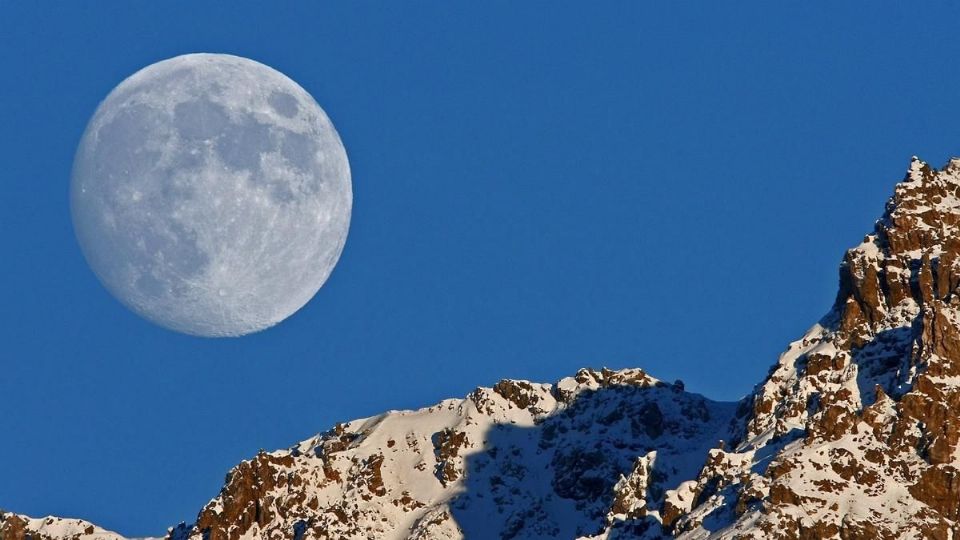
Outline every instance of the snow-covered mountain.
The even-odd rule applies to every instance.
[[[960,200],[960,159],[937,171],[915,158],[871,234],[843,257],[837,300],[825,317],[789,346],[754,392],[738,403],[720,403],[685,391],[681,382],[664,383],[638,369],[617,371],[585,369],[552,385],[509,380],[419,411],[395,411],[343,424],[285,450],[259,454],[232,469],[220,494],[202,509],[193,524],[172,527],[169,540],[308,539],[484,539],[825,538],[960,538]],[[77,520],[31,518],[0,512],[0,539],[120,539],[117,535]]]
[[[650,476],[667,485],[696,478],[706,452],[727,434],[736,404],[716,403],[656,380],[638,369],[617,372],[585,370],[554,385],[503,380],[492,388],[480,388],[462,400],[449,400],[419,411],[400,411],[338,425],[330,431],[283,451],[261,454],[235,468],[222,492],[201,511],[195,526],[174,530],[174,538],[209,539],[248,538],[487,538],[568,538],[599,533],[616,519],[641,512],[642,503],[626,492]],[[620,486],[624,496],[618,502],[615,491],[616,483],[632,472],[633,479]]]
[[[54,517],[32,518],[7,512],[0,510],[0,540],[18,540],[22,539],[35,540],[55,539],[60,540],[125,540],[121,535],[101,528],[83,520]]]

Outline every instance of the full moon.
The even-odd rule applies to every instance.
[[[303,88],[278,71],[249,59],[223,54],[190,54],[155,63],[127,78],[104,99],[89,122],[76,153],[71,182],[71,212],[79,244],[91,268],[110,293],[131,310],[163,327],[198,336],[239,336],[271,327],[303,307],[327,280],[343,249],[351,217],[352,191],[349,165],[342,142],[327,115]]]

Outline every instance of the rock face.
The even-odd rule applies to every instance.
[[[761,384],[739,403],[719,403],[685,391],[681,382],[666,384],[637,369],[617,371],[585,369],[553,385],[507,380],[419,411],[398,411],[343,424],[286,450],[260,454],[232,469],[220,494],[203,508],[192,525],[181,524],[167,532],[169,540],[308,539],[541,539],[709,538],[804,539],[960,538],[960,172],[960,159],[937,171],[915,158],[872,232],[842,258],[837,299],[825,317],[787,348]],[[0,539],[117,539],[116,535],[76,520],[36,520],[0,512]]]

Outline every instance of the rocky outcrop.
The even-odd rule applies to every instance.
[[[654,466],[657,452],[652,451],[635,461],[633,468],[627,476],[622,475],[613,488],[614,497],[613,502],[607,516],[608,523],[619,521],[635,520],[646,515],[648,501],[658,501],[660,497],[656,491],[660,480]]]

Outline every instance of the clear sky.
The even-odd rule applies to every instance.
[[[960,150],[957,119],[960,90],[958,9],[945,7],[917,14],[907,4],[727,3],[545,3],[360,2],[285,4],[102,2],[42,3],[0,2],[0,246],[0,507],[26,514],[79,516],[129,535],[161,534],[168,525],[190,520],[217,492],[229,467],[259,450],[286,447],[340,421],[457,397],[506,377],[552,382],[585,366],[638,367],[714,398],[734,400],[749,392],[782,350],[830,308],[841,254],[868,232],[914,153],[939,166]],[[201,339],[173,333],[141,320],[109,296],[86,265],[73,234],[68,205],[69,174],[76,145],[98,102],[125,77],[153,62],[188,52],[222,52],[250,57],[284,72],[311,93],[332,118],[346,146],[353,172],[354,213],[345,251],[329,282],[305,308],[274,329],[238,339]]]

